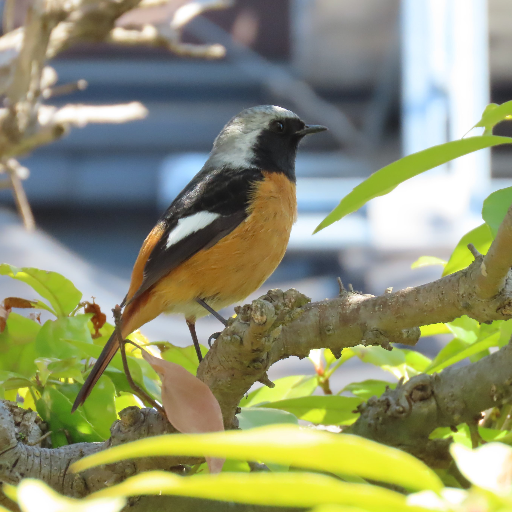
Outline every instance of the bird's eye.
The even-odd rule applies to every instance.
[[[283,133],[285,129],[284,125],[282,122],[278,121],[274,121],[271,126],[272,130],[279,133]]]

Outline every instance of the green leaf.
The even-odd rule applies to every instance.
[[[433,336],[443,334],[448,334],[451,332],[448,328],[444,323],[440,323],[436,324],[432,324],[420,327],[421,332],[421,336],[424,337]]]
[[[176,346],[168,342],[157,342],[150,345],[157,345],[161,351],[161,356],[164,360],[178,364],[194,375],[197,375],[197,369],[199,364],[196,352],[194,346],[192,345],[185,347]],[[207,347],[200,345],[202,355],[204,356],[208,351]]]
[[[478,127],[483,127],[486,131],[490,133],[495,125],[510,118],[512,114],[512,100],[499,105],[492,103],[486,106],[484,111],[480,120],[473,128]]]
[[[395,348],[390,351],[386,350],[381,347],[375,346],[363,347],[359,346],[357,347],[352,347],[352,349],[363,362],[375,365],[380,367],[396,376],[398,378],[402,378],[405,366],[405,354],[402,350]]]
[[[292,376],[276,379],[274,388],[263,386],[250,393],[247,397],[242,399],[240,403],[240,407],[252,407],[261,403],[278,401],[288,398],[292,398],[311,395],[317,387],[317,381],[316,376]]]
[[[385,391],[388,386],[392,389],[396,388],[396,384],[384,381],[378,380],[364,380],[366,381],[352,383],[346,386],[338,393],[340,394],[344,392],[349,392],[361,399],[367,400],[373,396],[380,397]]]
[[[53,386],[46,386],[42,395],[41,399],[37,401],[37,411],[43,420],[49,424],[49,428],[52,432],[52,444],[54,448],[68,444],[66,438],[64,431],[68,433],[70,439],[73,443],[84,442],[94,442],[103,441],[103,438],[86,419],[82,412],[78,410],[71,414],[71,401],[62,393]]]
[[[422,490],[429,489],[438,492],[443,488],[443,484],[433,471],[413,456],[401,451],[357,436],[345,434],[336,434],[288,425],[280,425],[242,431],[231,431],[207,434],[184,434],[153,437],[114,447],[81,459],[72,465],[72,471],[79,472],[97,465],[116,462],[125,459],[152,456],[181,455],[222,457],[238,460],[266,460],[297,467],[337,474],[354,475],[374,480],[396,484],[412,490]]]
[[[318,424],[336,425],[353,423],[360,414],[354,411],[363,400],[359,398],[329,395],[326,396],[312,396],[283,400],[269,403],[261,404],[260,407],[280,409],[291,413],[299,419]]]
[[[438,367],[446,361],[452,358],[457,354],[461,352],[471,345],[458,338],[454,338],[444,346],[439,352],[430,365],[424,372],[429,373],[431,369]]]
[[[198,475],[193,478],[184,478],[164,472],[155,471],[134,476],[119,484],[92,494],[91,497],[107,497],[166,494],[259,505],[297,507],[309,507],[321,504],[357,505],[382,512],[421,511],[427,512],[425,508],[407,506],[406,497],[398,493],[380,487],[342,482],[330,476],[304,473],[252,473],[223,473],[216,475]]]
[[[0,386],[5,390],[16,390],[20,388],[29,387],[33,386],[34,384],[23,376],[14,372],[0,371]]]
[[[468,347],[449,358],[448,358],[434,366],[432,366],[427,369],[427,373],[432,374],[463,360],[471,356],[495,346],[499,344],[500,333],[498,332],[487,338],[472,344]]]
[[[26,283],[30,286],[42,297],[48,300],[55,314],[60,317],[69,315],[76,307],[80,301],[82,294],[70,281],[58,273],[26,267],[21,269],[7,264],[0,264],[0,275],[6,275]]]
[[[417,373],[421,373],[425,371],[427,367],[432,363],[431,359],[425,356],[417,351],[406,349],[401,349],[405,356],[406,365],[408,370],[408,373],[411,374],[411,369]]]
[[[82,410],[86,418],[103,439],[108,439],[110,436],[110,428],[117,418],[115,399],[115,388],[112,382],[104,373],[93,388],[90,395],[83,405]]]
[[[91,343],[86,343],[67,338],[66,342],[71,345],[79,349],[85,355],[97,359],[103,349]],[[143,377],[140,365],[139,363],[145,361],[129,356],[127,358],[130,372],[135,382],[142,384],[143,382]],[[124,373],[123,365],[121,355],[117,353],[108,365]]]
[[[423,267],[430,266],[439,265],[444,267],[448,262],[438,257],[432,256],[420,256],[416,261],[411,264],[411,269],[421,268]]]
[[[468,344],[474,343],[478,338],[480,331],[480,327],[479,323],[475,320],[465,315],[463,316],[452,321],[453,322],[446,323],[446,325],[453,335],[457,337],[462,340]]]
[[[484,201],[482,211],[482,217],[489,227],[494,238],[496,236],[498,229],[504,218],[512,202],[512,187],[498,190],[489,195]]]
[[[87,325],[89,320],[88,315],[78,315],[74,317],[61,317],[53,321],[49,320],[45,322],[39,331],[35,341],[37,353],[39,357],[52,357],[60,359],[64,359],[81,355],[81,352],[68,342],[69,339],[92,345],[92,339]]]
[[[298,420],[296,416],[286,411],[275,409],[277,410],[258,408],[241,408],[241,412],[237,414],[240,429],[245,430],[273,424],[293,424],[298,425]]]
[[[485,223],[465,234],[458,243],[449,259],[447,264],[444,269],[443,276],[448,275],[463,269],[470,265],[475,259],[467,247],[468,243],[472,243],[481,254],[486,254],[494,238],[488,225]]]
[[[512,143],[512,139],[508,137],[500,137],[491,135],[466,138],[438,145],[405,157],[379,170],[353,189],[348,195],[343,198],[339,204],[319,225],[314,232],[315,233],[357,210],[371,199],[387,194],[401,183],[421,173],[436,167],[454,159],[481,149],[503,144]]]

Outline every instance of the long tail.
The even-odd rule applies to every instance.
[[[86,380],[79,392],[72,407],[71,412],[74,412],[78,407],[84,403],[98,380],[116,353],[119,348],[119,344],[115,332],[114,332],[104,347],[99,357]]]

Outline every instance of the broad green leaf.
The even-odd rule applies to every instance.
[[[424,337],[433,336],[443,334],[448,334],[451,332],[448,328],[444,323],[440,323],[436,324],[432,324],[420,327],[421,332],[421,336]]]
[[[298,425],[298,421],[297,417],[287,411],[276,409],[277,410],[260,408],[241,408],[241,412],[237,414],[240,429],[245,430],[275,424],[293,424]]]
[[[359,347],[352,347],[352,349],[363,362],[378,366],[391,373],[396,377],[400,378],[404,376],[404,372],[406,361],[404,352],[400,349],[394,348],[390,351],[386,350],[379,346]]]
[[[273,402],[285,399],[305,396],[309,396],[313,393],[317,386],[317,381],[316,376],[305,376],[300,375],[296,376],[290,376],[278,379],[274,382],[275,386],[274,388],[263,386],[251,392],[247,397],[242,399],[240,403],[240,407],[252,407],[259,404],[267,402]]]
[[[486,106],[484,111],[480,120],[473,128],[478,127],[484,127],[486,134],[492,134],[492,128],[499,123],[510,118],[512,115],[512,101],[508,101],[500,105],[492,103]]]
[[[439,366],[459,353],[466,349],[466,348],[471,345],[458,338],[454,338],[449,342],[441,349],[427,369],[425,371],[427,374],[432,369]]]
[[[280,425],[240,431],[231,431],[208,434],[184,434],[153,437],[114,447],[81,459],[72,465],[72,471],[79,472],[101,464],[111,463],[126,459],[153,456],[180,455],[222,457],[238,460],[266,460],[312,470],[360,476],[374,480],[396,484],[412,490],[430,489],[438,492],[444,485],[433,471],[413,456],[399,450],[354,435],[336,434],[288,425]]]
[[[468,347],[449,358],[439,363],[435,366],[430,367],[427,369],[427,373],[431,374],[439,371],[447,367],[463,360],[490,348],[498,345],[500,336],[500,333],[496,333],[491,336],[478,342],[472,344]]]
[[[119,512],[126,505],[126,499],[123,497],[106,497],[94,499],[75,499],[60,495],[42,481],[34,479],[23,479],[17,487],[9,486],[5,486],[6,493],[12,500],[17,502],[23,512]]]
[[[197,375],[197,369],[199,364],[196,352],[194,346],[192,345],[185,347],[179,347],[167,342],[158,342],[151,345],[157,345],[161,351],[161,356],[164,360],[178,364],[194,375]],[[202,355],[204,356],[208,351],[207,347],[200,345]]]
[[[512,202],[512,187],[508,187],[494,192],[487,197],[484,201],[482,211],[482,217],[490,229],[493,237],[496,236],[498,229],[504,218]]]
[[[60,317],[69,315],[76,307],[80,301],[82,294],[70,281],[61,275],[55,272],[46,271],[27,267],[19,268],[6,264],[0,264],[0,275],[5,275],[24,282],[33,288],[38,294],[49,302],[56,315]]]
[[[432,256],[420,256],[416,261],[411,264],[411,269],[422,268],[422,267],[438,265],[445,267],[448,262],[438,257]]]
[[[475,320],[465,315],[463,316],[452,321],[453,322],[446,323],[446,325],[453,335],[457,337],[465,342],[469,344],[475,342],[478,338],[480,331],[480,327],[479,323]]]
[[[269,403],[261,404],[260,407],[280,409],[291,413],[299,419],[318,424],[336,425],[353,423],[359,415],[355,410],[360,403],[362,403],[362,399],[358,398],[330,395],[326,396],[312,396],[283,400]]]
[[[34,360],[38,370],[39,381],[43,387],[51,374],[53,379],[66,378],[72,378],[80,382],[84,382],[81,374],[81,370],[83,366],[79,361],[77,357],[72,357],[64,359],[41,357]]]
[[[165,494],[270,506],[307,507],[324,504],[358,505],[372,510],[384,512],[427,511],[419,507],[409,507],[403,495],[380,487],[342,482],[330,476],[304,473],[252,473],[223,473],[216,475],[198,475],[193,478],[184,478],[164,472],[155,471],[134,476],[119,484],[94,493],[90,497],[109,497]]]
[[[406,349],[402,349],[405,356],[406,364],[408,368],[413,370],[418,373],[423,373],[431,363],[431,359],[417,351]]]
[[[510,342],[512,335],[512,320],[509,320],[501,322],[500,327],[500,340],[499,344],[500,348],[506,345]]]
[[[449,259],[447,264],[444,269],[443,276],[449,275],[465,268],[471,264],[475,259],[467,247],[468,243],[472,243],[481,254],[486,254],[493,240],[493,237],[489,226],[485,223],[465,234],[458,243]]]
[[[60,359],[64,359],[81,355],[79,350],[66,341],[72,340],[93,346],[91,336],[87,324],[89,320],[88,315],[78,315],[73,317],[63,317],[46,321],[38,333],[35,342],[35,347],[39,357],[52,357]]]
[[[345,392],[349,392],[361,399],[366,400],[374,396],[380,397],[385,391],[388,386],[392,389],[396,388],[396,383],[392,383],[384,381],[378,380],[364,380],[366,381],[352,383],[346,386],[338,394]]]
[[[31,387],[35,384],[29,380],[22,375],[12,372],[4,371],[0,371],[0,386],[5,390],[16,390],[20,388]]]
[[[135,406],[140,407],[140,405],[135,398],[134,395],[130,393],[123,392],[118,396],[114,396],[115,402],[116,412],[117,414],[124,409],[128,407]]]
[[[86,343],[67,338],[67,343],[81,350],[82,353],[89,357],[98,358],[102,350],[102,348],[90,343]],[[141,360],[128,356],[127,359],[130,372],[135,382],[139,383],[143,383],[143,377],[140,365]],[[123,365],[121,356],[118,352],[108,365],[124,373]]]
[[[49,428],[52,432],[52,444],[54,448],[63,445],[68,444],[65,436],[64,429],[68,434],[70,439],[73,443],[82,442],[95,442],[104,440],[102,436],[96,431],[80,410],[75,411],[72,415],[71,410],[72,403],[67,397],[53,386],[46,386],[41,398],[37,403],[37,411],[43,420],[49,424]]]
[[[110,428],[117,418],[115,402],[115,388],[112,382],[107,376],[103,374],[93,388],[89,397],[82,406],[82,411],[87,419],[94,427],[97,432],[105,439],[110,438]]]
[[[366,508],[362,508],[355,506],[354,507],[350,506],[338,505],[329,504],[327,505],[322,505],[318,506],[311,510],[311,512],[369,512],[370,509]]]
[[[348,195],[343,198],[339,204],[319,225],[314,232],[315,233],[326,227],[350,213],[357,210],[371,199],[389,193],[401,183],[421,173],[434,168],[449,161],[481,149],[503,144],[512,143],[512,138],[495,136],[490,135],[474,137],[448,142],[407,156],[379,170],[353,189]]]

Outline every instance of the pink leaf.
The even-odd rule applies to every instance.
[[[142,352],[143,357],[161,377],[162,385],[162,403],[169,421],[181,433],[202,433],[224,431],[223,417],[219,403],[207,385],[179,365],[153,356],[145,351]],[[206,458],[210,473],[217,473],[221,471],[225,459]]]

